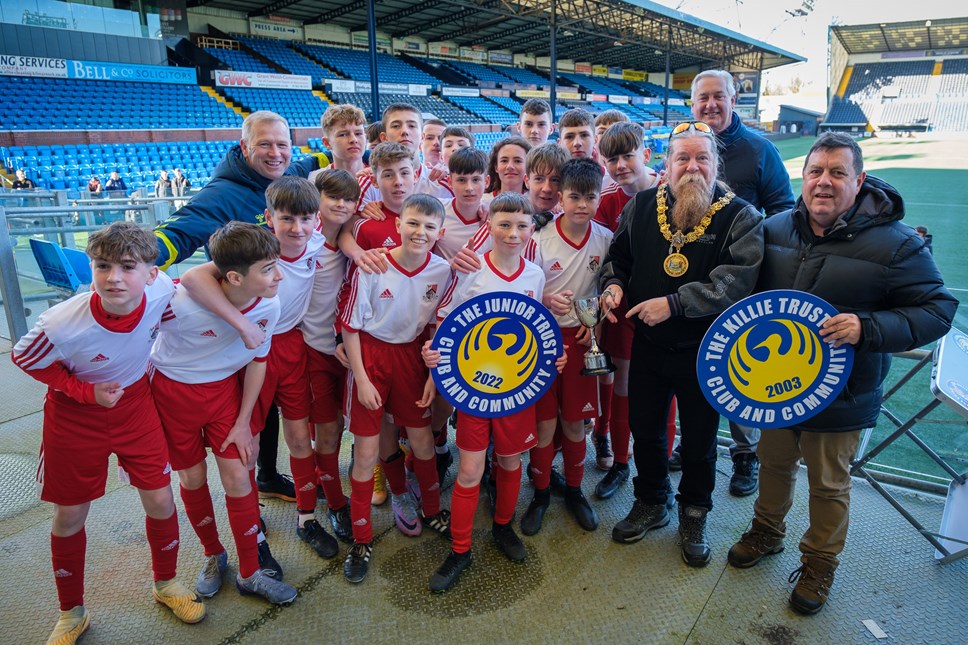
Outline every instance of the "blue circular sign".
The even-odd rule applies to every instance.
[[[791,290],[775,290],[747,297],[724,311],[709,328],[699,348],[697,371],[700,386],[707,400],[720,414],[742,425],[769,429],[795,426],[819,413],[834,401],[845,386],[853,365],[854,353],[852,346],[845,344],[836,348],[822,339],[818,332],[824,323],[839,312],[827,302],[808,293]]]
[[[510,292],[493,292],[471,298],[455,308],[439,325],[431,347],[441,353],[441,360],[437,367],[431,370],[438,392],[458,410],[478,417],[491,418],[506,416],[534,404],[549,388],[557,375],[554,363],[563,351],[562,337],[558,324],[549,310],[533,298]]]

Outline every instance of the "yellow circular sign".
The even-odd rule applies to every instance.
[[[787,319],[775,319],[749,326],[730,348],[728,362],[729,375],[735,388],[743,395],[754,401],[778,403],[800,396],[805,388],[810,388],[820,374],[822,363],[822,340],[805,325],[799,321]]]
[[[520,387],[525,381],[530,379],[538,361],[539,347],[537,340],[529,327],[516,318],[494,317],[477,322],[466,334],[460,343],[456,361],[459,372],[469,387],[488,394],[498,394],[510,392]]]

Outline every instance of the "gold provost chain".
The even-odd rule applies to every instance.
[[[714,214],[730,203],[734,196],[734,192],[728,192],[721,198],[709,206],[699,224],[686,235],[681,231],[672,232],[668,223],[667,216],[668,209],[665,192],[666,184],[660,184],[657,193],[657,219],[661,233],[666,241],[670,242],[669,255],[663,260],[663,269],[670,277],[679,277],[686,273],[688,266],[688,258],[679,252],[684,245],[695,241],[701,237],[710,223]]]

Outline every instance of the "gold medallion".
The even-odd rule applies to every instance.
[[[688,260],[685,255],[677,252],[668,254],[663,263],[663,268],[667,275],[674,277],[679,277],[685,274],[688,269]]]

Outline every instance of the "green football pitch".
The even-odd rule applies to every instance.
[[[968,200],[968,139],[868,139],[861,142],[867,172],[892,184],[905,200],[905,223],[911,226],[924,225],[932,235],[934,256],[948,287],[961,302],[954,323],[957,328],[968,332]],[[965,419],[943,404],[912,430],[959,472],[968,471],[968,426]],[[946,484],[951,478],[907,437],[902,436],[875,459],[875,470]],[[929,386],[930,364],[897,392],[885,405],[901,420],[907,420],[933,398]],[[791,175],[795,195],[800,196],[801,171],[805,156],[814,138],[779,140],[777,145]],[[911,360],[895,358],[885,391],[915,365]],[[896,427],[882,414],[870,440],[872,446],[891,433]]]

